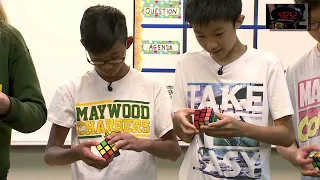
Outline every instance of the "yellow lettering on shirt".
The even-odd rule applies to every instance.
[[[124,100],[113,101],[111,100],[103,100],[105,101],[89,102],[80,104],[76,104],[77,114],[76,112],[77,126],[77,132],[80,138],[85,138],[96,137],[103,134],[116,131],[119,132],[124,132],[129,133],[137,137],[150,138],[150,110],[148,102],[135,101],[129,100],[128,101]]]

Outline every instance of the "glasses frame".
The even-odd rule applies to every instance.
[[[114,59],[106,61],[92,61],[90,57],[89,59],[90,55],[89,57],[87,50],[85,50],[86,58],[88,63],[92,65],[98,65],[102,66],[100,65],[110,64],[112,65],[121,63],[125,60],[126,56],[126,53],[124,54],[122,58],[118,59]]]

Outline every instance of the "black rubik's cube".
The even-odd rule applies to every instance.
[[[320,151],[315,151],[311,153],[310,152],[309,159],[310,157],[313,161],[312,163],[314,168],[318,170],[320,170]]]
[[[119,149],[117,149],[115,145],[111,145],[107,143],[107,139],[104,139],[100,144],[96,146],[97,149],[103,158],[107,160],[108,159],[112,157],[116,157],[120,155]]]
[[[216,122],[217,120],[217,118],[213,110],[213,108],[205,108],[203,109],[199,109],[195,110],[194,117],[194,124],[199,130],[200,126],[208,125],[209,123]]]

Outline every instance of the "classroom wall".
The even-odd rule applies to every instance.
[[[128,31],[131,36],[134,32],[133,25],[133,10],[134,4],[132,0],[57,0],[53,1],[33,0],[1,0],[3,1],[11,22],[15,26],[22,32],[29,46],[36,67],[47,104],[49,105],[55,89],[58,85],[83,73],[92,67],[86,63],[85,52],[80,43],[80,36],[79,29],[80,19],[84,10],[89,6],[98,3],[111,5],[120,8],[127,17]],[[245,24],[247,27],[251,26],[254,28],[237,30],[240,39],[251,46],[254,46],[253,40],[256,33],[257,41],[257,48],[260,49],[273,52],[280,57],[286,67],[314,45],[315,41],[311,39],[306,32],[272,32],[260,28],[265,24],[265,3],[290,3],[294,0],[243,0],[245,5],[243,11],[246,16]],[[66,166],[49,168],[43,161],[43,154],[50,128],[50,123],[47,123],[44,127],[35,133],[26,135],[14,131],[12,136],[14,145],[27,145],[25,146],[13,146],[11,154],[11,167],[8,180],[18,180],[22,179],[27,180],[66,180],[71,178],[70,166]],[[287,179],[296,180],[300,179],[299,172],[293,166],[288,163],[273,149],[271,157],[271,166],[272,180],[283,180]],[[158,159],[159,180],[177,180],[178,170],[183,158],[183,154],[178,161],[173,163]],[[188,42],[187,47],[188,51],[195,51],[200,49],[196,42],[192,29],[188,28],[187,33]],[[175,38],[176,32],[180,33],[179,29],[160,29],[161,35],[154,33],[160,38]],[[166,73],[162,74],[151,72],[149,75],[160,80],[169,81],[171,86],[173,83],[173,73]],[[129,48],[127,63],[133,67],[133,48]],[[259,14],[258,18],[254,16],[253,6],[253,2],[258,3]],[[168,65],[164,63],[156,65],[159,67],[166,68],[175,68],[175,62]],[[143,61],[143,66],[149,68],[154,68],[154,62]],[[142,38],[149,39],[156,36],[151,33],[144,33]],[[185,153],[187,147],[182,147]],[[182,41],[180,37],[177,40]]]

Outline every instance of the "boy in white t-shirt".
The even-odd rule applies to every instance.
[[[173,98],[174,126],[175,131],[180,138],[190,144],[180,169],[179,180],[249,179],[255,179],[270,180],[270,169],[269,164],[271,144],[289,147],[294,141],[294,135],[289,131],[290,123],[290,118],[293,112],[282,64],[274,54],[251,48],[241,43],[237,36],[236,31],[244,21],[244,17],[241,13],[242,9],[242,0],[189,0],[186,6],[185,18],[193,27],[197,41],[204,50],[199,52],[192,52],[182,55],[176,66],[175,91]],[[218,121],[197,129],[192,123],[192,117],[195,109],[199,109],[211,106],[217,113]]]
[[[48,119],[53,123],[44,159],[48,165],[64,165],[71,164],[72,170],[72,180],[82,180],[156,180],[157,176],[155,157],[166,159],[173,161],[177,160],[182,153],[173,130],[171,111],[171,100],[164,86],[125,64],[126,50],[132,43],[132,38],[127,36],[126,18],[118,9],[108,6],[97,5],[89,8],[84,13],[80,26],[81,36],[81,41],[86,50],[88,62],[94,66],[93,70],[89,71],[79,78],[58,87],[49,108]],[[107,137],[109,144],[114,144],[120,151],[120,156],[107,160],[101,157],[95,146],[104,139],[103,134],[116,131],[120,132]],[[63,148],[65,140],[71,128],[71,148]]]
[[[288,148],[277,146],[278,152],[286,159],[299,169],[302,175],[301,180],[320,180],[320,172],[314,169],[311,163],[313,161],[307,157],[313,150],[320,150],[319,146],[320,144],[319,122],[320,104],[320,48],[320,0],[295,0],[296,3],[309,3],[311,13],[309,34],[319,43],[298,60],[291,64],[287,69],[286,76],[291,99],[295,113],[292,118],[295,135],[296,140],[291,147]]]

